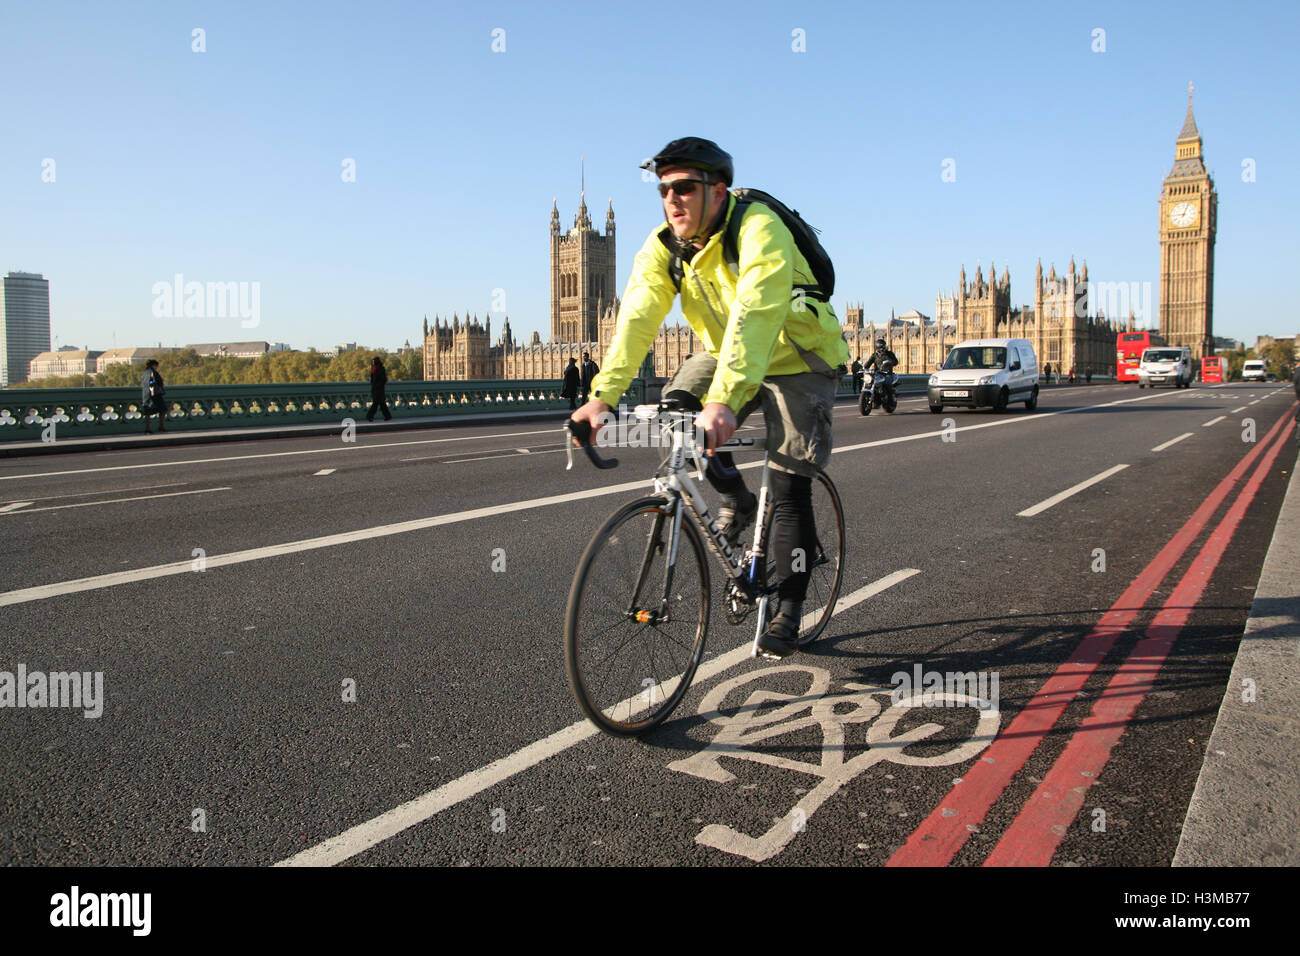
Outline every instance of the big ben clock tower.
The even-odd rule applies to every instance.
[[[1217,198],[1213,181],[1205,169],[1202,154],[1202,141],[1193,117],[1192,104],[1193,86],[1189,83],[1187,116],[1177,138],[1175,164],[1164,180],[1160,202],[1161,281],[1159,304],[1159,327],[1169,345],[1189,347],[1196,360],[1213,353],[1212,305],[1213,301],[1214,248],[1216,234]]]

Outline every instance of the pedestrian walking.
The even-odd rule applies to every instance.
[[[1088,365],[1086,368],[1085,378],[1086,384],[1090,384],[1092,377],[1093,373],[1093,369],[1091,365]]]
[[[165,432],[165,388],[164,381],[158,370],[158,359],[149,359],[146,364],[146,369],[142,378],[142,411],[145,424],[145,434],[150,434],[149,420],[150,414],[157,414],[159,418],[158,432]]]
[[[860,356],[852,363],[851,368],[853,388],[853,393],[856,397],[861,391],[863,378],[863,364]]]
[[[590,358],[590,353],[584,351],[582,355],[581,376],[581,403],[585,404],[589,399],[591,383],[599,371],[599,366]]]
[[[1068,377],[1068,381],[1070,385],[1076,384],[1076,372],[1074,367],[1071,367]]]
[[[366,416],[368,422],[373,422],[376,410],[382,411],[385,421],[390,420],[392,416],[386,400],[386,388],[387,374],[380,357],[374,355],[370,372],[370,384],[372,401]]]
[[[581,385],[581,376],[576,357],[570,357],[568,366],[564,371],[561,397],[569,399],[570,410],[577,410],[577,399]]]
[[[1052,367],[1050,363],[1046,363],[1044,366],[1043,371],[1045,382],[1051,384],[1052,371]]]

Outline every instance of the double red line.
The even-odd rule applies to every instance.
[[[1169,650],[1183,628],[1266,475],[1290,433],[1295,403],[1233,468],[1092,629],[1066,663],[1062,664],[888,862],[888,866],[949,864],[1114,645],[1115,640],[1129,628],[1156,588],[1192,545],[1239,480],[1262,455],[1259,465],[1144,634],[1112,679],[1057,761],[986,860],[985,865],[1048,865],[1083,803],[1087,789],[1096,781],[1133,714],[1151,688]]]

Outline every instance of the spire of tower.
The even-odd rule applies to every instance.
[[[1193,83],[1189,81],[1188,90],[1188,102],[1187,111],[1184,124],[1178,136],[1178,139],[1188,139],[1199,138],[1199,133],[1193,115],[1193,107],[1192,100],[1194,89]]]

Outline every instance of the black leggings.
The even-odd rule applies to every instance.
[[[768,545],[769,553],[775,560],[776,580],[780,582],[778,592],[783,601],[802,602],[805,598],[810,576],[808,569],[815,556],[817,536],[811,497],[812,478],[771,470],[769,479],[773,514],[772,529]]]

